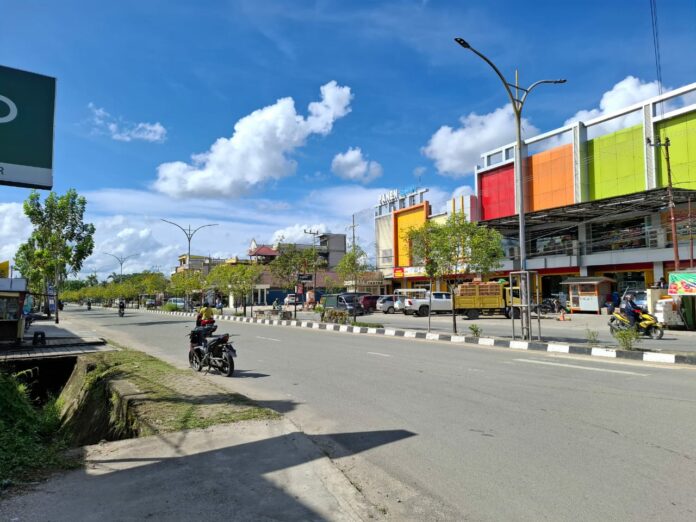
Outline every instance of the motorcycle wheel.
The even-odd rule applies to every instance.
[[[221,373],[227,377],[231,377],[234,371],[234,362],[232,356],[228,353],[225,352],[222,357],[219,369]]]
[[[202,370],[202,366],[200,356],[195,352],[190,351],[189,354],[189,363],[191,368],[196,371],[199,372]]]
[[[662,328],[656,327],[651,327],[649,331],[649,336],[654,340],[661,340],[664,334],[664,330]]]

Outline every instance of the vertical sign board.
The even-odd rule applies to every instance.
[[[56,80],[50,77],[6,67],[0,65],[0,185],[8,185],[32,188],[51,189],[53,185],[52,167],[53,155],[54,117]]]

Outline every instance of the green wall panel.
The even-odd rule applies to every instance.
[[[696,112],[691,112],[657,124],[656,129],[663,143],[668,136],[671,144],[669,150],[671,163],[673,187],[677,188],[696,189]],[[657,179],[659,186],[667,186],[667,172],[664,147],[660,149],[660,160],[658,167]]]
[[[638,192],[645,190],[643,130],[642,124],[592,139],[587,142],[588,175],[591,200],[600,199]]]

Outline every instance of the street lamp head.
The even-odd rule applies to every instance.
[[[565,79],[560,79],[556,80],[552,83],[559,84],[563,84],[567,82],[567,80]]]
[[[470,49],[472,47],[462,38],[458,37],[454,39],[455,42],[461,46],[466,49]]]

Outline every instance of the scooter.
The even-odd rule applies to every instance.
[[[87,309],[88,311],[91,310],[91,302],[87,302]]]
[[[125,313],[125,308],[123,305],[119,305],[118,313],[119,317],[124,317]]]
[[[217,369],[222,374],[228,377],[232,376],[234,369],[234,359],[238,354],[229,339],[229,334],[224,334],[211,339],[207,339],[200,326],[193,329],[189,335],[190,340],[189,363],[192,369],[199,372],[206,368],[206,374],[212,368]]]
[[[661,339],[664,334],[664,325],[658,322],[655,316],[651,315],[644,308],[635,310],[640,314],[635,326],[638,332],[655,340]],[[615,309],[611,316],[609,322],[610,332],[614,337],[617,331],[631,329],[630,319],[623,314],[619,309]]]

